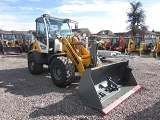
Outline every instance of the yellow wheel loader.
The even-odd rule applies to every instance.
[[[22,49],[19,44],[17,40],[16,42],[15,35],[10,33],[11,34],[7,33],[3,33],[2,36],[2,45],[3,43],[2,53],[6,55],[13,54],[21,54],[22,53]]]
[[[151,56],[156,57],[157,57],[160,52],[160,40],[156,40],[155,46],[154,47],[151,52]]]
[[[128,66],[129,60],[124,60],[120,62],[112,64],[102,66],[97,57],[97,41],[94,42],[93,41],[89,52],[84,46],[83,43],[78,41],[76,37],[72,36],[70,25],[75,23],[75,28],[77,28],[78,22],[68,19],[63,19],[52,17],[48,14],[44,14],[36,19],[36,35],[37,39],[31,44],[30,49],[28,53],[28,68],[31,74],[38,74],[42,73],[44,64],[49,66],[50,71],[52,80],[55,85],[59,87],[65,87],[71,84],[74,80],[75,72],[77,69],[81,77],[79,83],[79,92],[82,102],[101,111],[102,113],[106,114],[118,105],[132,94],[137,91],[141,88],[137,83],[131,71],[133,70]]]
[[[22,48],[24,52],[28,52],[29,50],[29,48],[31,44],[34,40],[34,35],[30,33],[28,34],[23,34],[23,39]]]

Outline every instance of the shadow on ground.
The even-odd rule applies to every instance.
[[[160,101],[156,103],[153,105],[154,106],[148,108],[144,110],[133,114],[129,116],[127,116],[125,120],[159,120],[160,118]]]
[[[62,100],[61,100],[56,103],[54,103],[55,99],[57,101],[55,97],[53,96],[52,96],[53,100],[53,104],[50,105],[45,107],[44,109],[40,109],[36,108],[29,116],[31,118],[36,118],[42,116],[49,116],[64,115],[68,116],[77,115],[83,115],[85,116],[90,115],[88,116],[95,115],[100,116],[101,114],[96,110],[85,105],[83,105],[78,93],[78,85],[80,77],[76,77],[76,79],[73,84],[72,84],[67,88],[61,88],[57,87],[53,84],[49,74],[48,69],[45,69],[43,74],[39,75],[31,75],[28,70],[28,68],[16,68],[18,69],[0,70],[0,77],[1,75],[0,84],[0,88],[4,88],[4,92],[13,94],[17,95],[21,95],[24,97],[28,97],[38,95],[43,95],[45,94],[54,92],[54,93],[49,95],[57,95],[59,95],[56,93],[61,93]],[[56,96],[59,97],[61,96]]]
[[[61,93],[66,92],[66,88],[62,88],[56,87],[53,83],[51,78],[50,73],[49,73],[47,68],[44,68],[44,72],[42,74],[38,75],[34,75],[30,74],[28,68],[18,68],[16,69],[0,70],[0,77],[1,75],[0,82],[0,88],[5,88],[5,92],[10,92],[12,94],[21,95],[25,97],[31,96],[44,94],[47,93],[55,92],[59,92]],[[75,85],[71,85],[72,90],[73,89],[79,85],[77,84],[73,84]],[[79,77],[75,82],[77,81],[78,83]]]
[[[73,95],[68,95],[64,97],[64,99],[58,102],[45,107],[46,108],[40,109],[37,108],[37,109],[31,113],[30,112],[29,118],[37,118],[41,116],[62,116],[60,115],[65,116],[63,115],[70,117],[68,116],[73,116],[75,117],[77,115],[81,115],[88,116],[95,115],[100,117],[104,117],[101,113],[93,108],[87,106],[82,103],[78,95],[76,94],[71,94]]]

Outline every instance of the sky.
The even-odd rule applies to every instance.
[[[43,14],[49,14],[54,17],[64,18],[68,18],[73,20],[78,21],[78,27],[81,28],[88,28],[92,33],[96,33],[100,31],[101,30],[110,30],[115,33],[116,32],[125,32],[127,31],[126,27],[129,25],[126,23],[127,17],[127,12],[129,12],[131,7],[129,3],[134,1],[132,0],[0,0],[0,29],[7,30],[13,30],[22,31],[35,30],[35,19],[42,15]],[[149,28],[150,31],[154,30],[156,31],[160,31],[160,17],[159,13],[160,9],[160,0],[133,0],[136,2],[141,2],[143,6],[142,7],[145,12],[146,17],[145,22],[145,23]]]

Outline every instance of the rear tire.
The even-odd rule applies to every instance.
[[[30,55],[29,53],[28,60],[28,68],[31,74],[41,74],[43,70],[43,64],[38,64],[35,59],[34,55],[31,53]]]
[[[51,63],[50,67],[50,71],[53,82],[56,86],[61,87],[65,87],[71,84],[75,76],[75,68],[73,64],[70,59],[69,59],[66,57],[56,57],[58,58],[54,58]]]

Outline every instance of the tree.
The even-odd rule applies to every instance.
[[[147,30],[147,27],[145,25],[145,20],[146,16],[145,16],[143,8],[142,10],[142,6],[141,2],[134,2],[130,3],[131,7],[130,12],[127,13],[128,18],[127,23],[129,23],[129,26],[126,28],[131,31],[132,35],[135,36],[138,32],[140,30],[145,30],[143,29]]]

